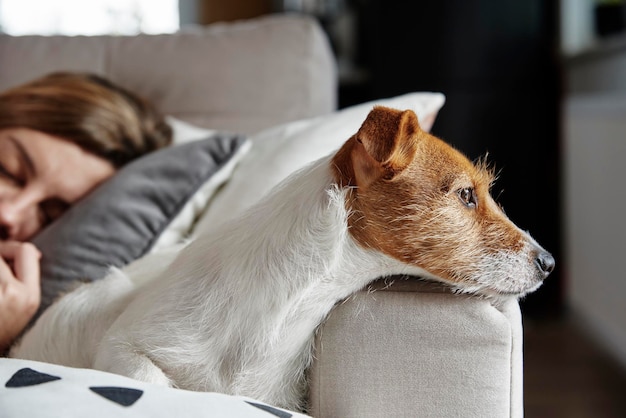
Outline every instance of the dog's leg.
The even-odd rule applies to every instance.
[[[263,358],[262,364],[256,364],[238,376],[232,388],[233,393],[247,396],[291,410],[305,410],[306,402],[304,395],[306,391],[306,383],[304,371],[310,363],[312,354],[313,340],[304,348],[299,349],[303,353],[299,355],[285,356],[269,355]]]
[[[94,368],[100,370],[126,376],[138,380],[163,386],[172,386],[170,380],[161,368],[156,365],[146,354],[138,350],[130,343],[126,342],[112,343],[113,339],[109,338],[102,345],[98,351],[95,361]]]

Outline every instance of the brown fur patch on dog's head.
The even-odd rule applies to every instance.
[[[500,273],[506,276],[512,275],[510,264],[528,264],[525,284],[511,287],[500,286],[501,293],[516,293],[530,281],[540,282],[544,275],[535,273],[534,260],[539,249],[528,235],[517,228],[504,214],[488,193],[494,176],[484,163],[475,165],[459,152],[441,140],[421,130],[415,113],[375,106],[356,134],[347,141],[333,159],[335,179],[340,185],[351,189],[346,201],[350,234],[363,247],[375,249],[404,262],[417,266],[449,282],[470,287],[480,287],[481,275],[484,276],[499,263],[503,266]]]

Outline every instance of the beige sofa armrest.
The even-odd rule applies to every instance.
[[[523,416],[522,375],[522,330],[518,301],[511,300],[497,308],[486,299],[452,294],[441,287],[412,279],[407,282],[399,281],[385,290],[363,291],[336,307],[319,331],[316,342],[316,355],[310,374],[310,413],[316,418],[339,417],[519,417]]]
[[[250,133],[293,120],[312,117],[328,113],[336,109],[336,71],[334,58],[324,32],[314,19],[296,16],[276,15],[251,20],[199,27],[174,34],[126,36],[0,36],[0,91],[53,71],[65,70],[94,72],[105,76],[153,101],[161,111],[200,126],[243,133]]]

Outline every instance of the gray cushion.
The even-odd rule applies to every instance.
[[[100,186],[34,238],[33,243],[42,251],[42,299],[41,312],[61,294],[73,288],[78,281],[91,281],[103,277],[111,266],[120,267],[146,254],[159,236],[198,188],[224,165],[246,141],[243,136],[220,134],[208,139],[167,148],[149,154],[125,166],[112,178]]]

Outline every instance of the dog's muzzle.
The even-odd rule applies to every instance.
[[[545,280],[548,276],[554,269],[555,265],[555,261],[552,255],[548,252],[542,249],[540,249],[535,259],[535,264]]]

